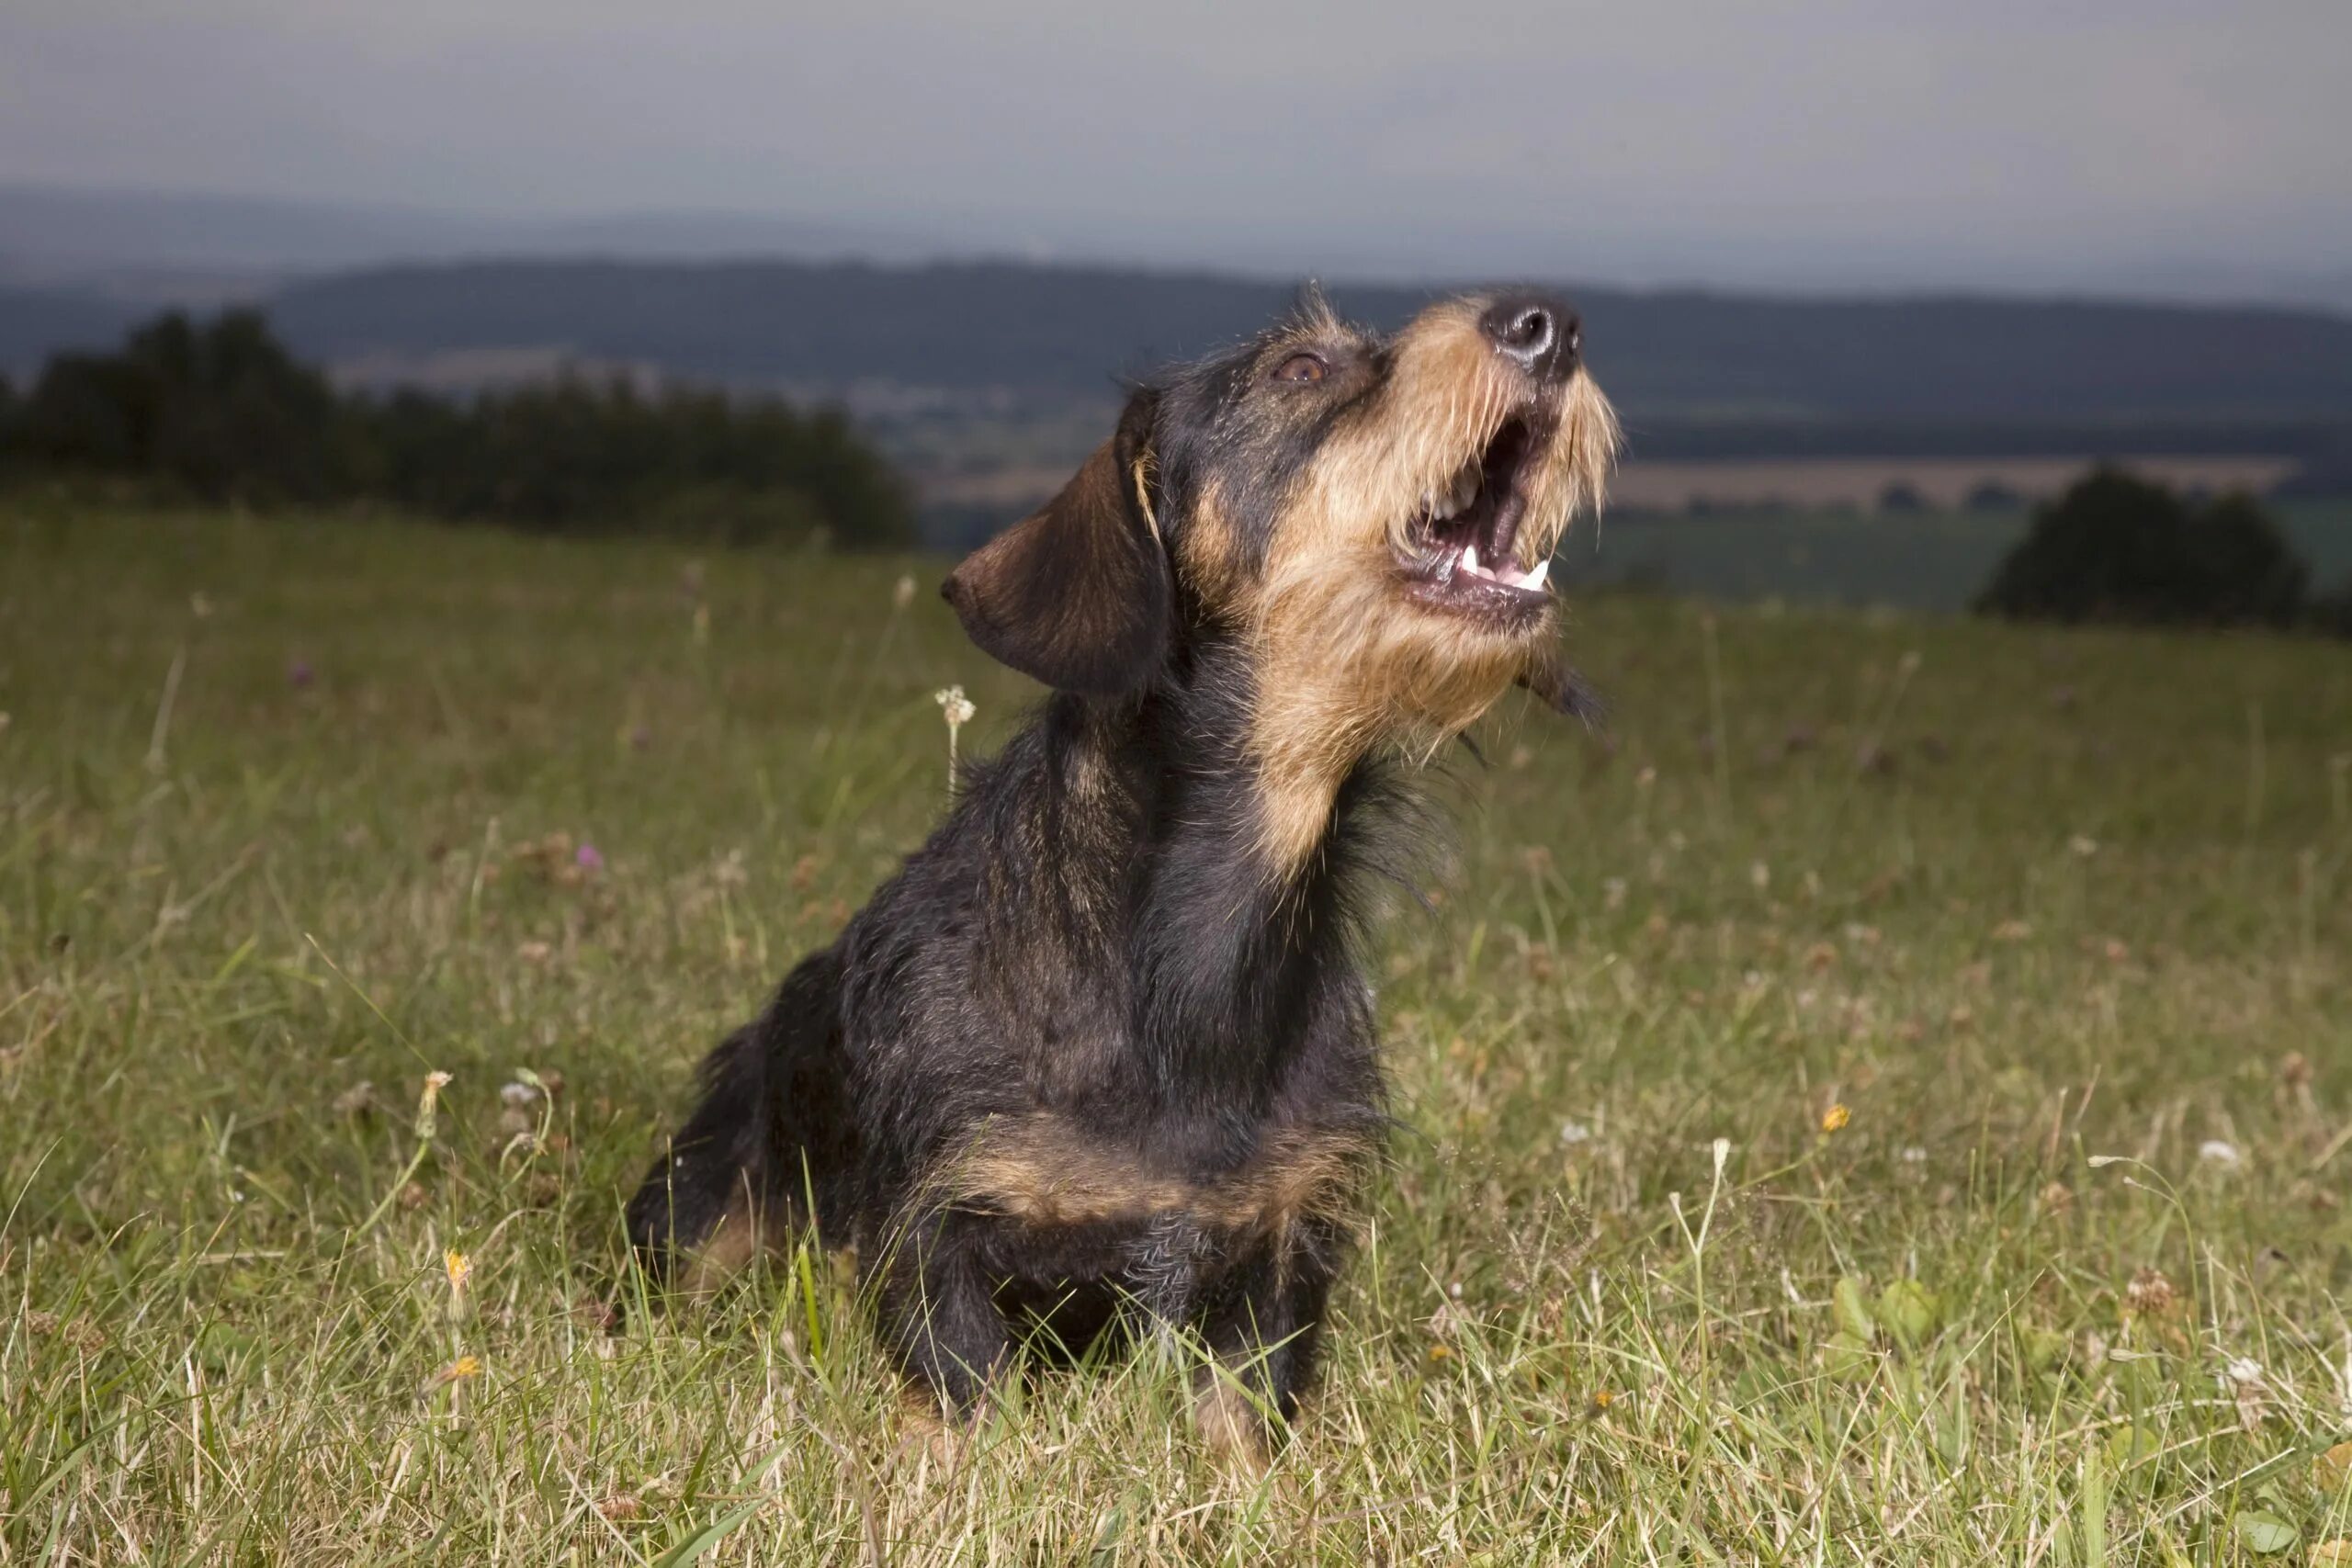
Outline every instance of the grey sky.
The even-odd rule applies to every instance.
[[[1220,4],[739,4],[729,0],[414,0],[362,6],[334,0],[8,0],[0,13],[0,180],[233,192],[544,215],[666,209],[745,210],[878,224],[991,245],[1327,272],[1521,272],[1660,282],[2077,287],[2352,274],[2352,4],[2345,0],[2014,0],[1571,5]]]

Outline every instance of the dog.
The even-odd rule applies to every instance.
[[[963,560],[943,590],[973,642],[1051,693],[996,759],[967,768],[944,822],[829,945],[793,968],[763,1014],[708,1055],[700,1102],[626,1210],[631,1243],[656,1280],[698,1289],[806,1228],[854,1252],[881,1339],[917,1398],[971,1415],[1027,1345],[1085,1346],[1113,1327],[1187,1333],[1202,1349],[1196,1417],[1210,1445],[1261,1466],[1313,1373],[1328,1298],[1389,1120],[1362,948],[1389,827],[1411,814],[1398,783],[1520,682],[1569,714],[1589,703],[1561,656],[1547,564],[1575,514],[1598,508],[1620,438],[1614,414],[1583,367],[1577,317],[1545,294],[1513,289],[1443,299],[1387,337],[1345,323],[1311,292],[1292,317],[1238,346],[1132,389],[1113,434],[1048,503]]]

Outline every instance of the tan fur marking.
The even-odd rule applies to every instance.
[[[786,1243],[779,1226],[764,1224],[745,1195],[740,1195],[704,1243],[693,1251],[679,1277],[679,1289],[691,1297],[708,1297],[765,1253],[780,1249]]]
[[[1455,300],[1432,307],[1396,337],[1395,371],[1380,400],[1334,434],[1305,474],[1288,513],[1280,522],[1254,611],[1261,689],[1251,738],[1262,775],[1261,852],[1277,873],[1295,868],[1323,841],[1338,786],[1359,759],[1385,745],[1427,756],[1477,719],[1542,653],[1546,638],[1488,627],[1401,598],[1395,562],[1427,494],[1442,490],[1484,450],[1508,418],[1528,408],[1526,382],[1497,356],[1477,326],[1477,304]],[[1591,379],[1579,370],[1557,392],[1552,439],[1526,470],[1527,507],[1516,545],[1520,560],[1548,559],[1579,508],[1599,508],[1619,438],[1615,416]]]
[[[1202,603],[1218,612],[1231,611],[1238,600],[1245,575],[1239,554],[1238,540],[1221,497],[1212,483],[1194,504],[1177,551],[1177,567]]]
[[[944,1170],[942,1179],[955,1201],[988,1208],[1040,1225],[1069,1225],[1183,1212],[1204,1225],[1251,1235],[1278,1236],[1308,1220],[1344,1223],[1374,1151],[1370,1141],[1359,1135],[1300,1130],[1278,1134],[1250,1163],[1215,1181],[1195,1183],[1139,1169],[1130,1157],[1094,1143],[1057,1115],[1040,1113],[993,1127]]]

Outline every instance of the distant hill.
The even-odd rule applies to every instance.
[[[776,214],[686,210],[604,213],[571,218],[534,218],[365,203],[338,203],[206,193],[90,189],[0,182],[0,286],[65,288],[145,301],[211,303],[224,297],[262,294],[295,276],[362,267],[490,257],[596,257],[618,260],[704,260],[747,256],[831,260],[853,255],[905,263],[943,254],[939,242],[910,231]]]
[[[689,264],[510,261],[376,269],[296,282],[274,297],[271,315],[301,352],[326,358],[552,345],[594,360],[651,365],[676,375],[831,389],[875,379],[909,386],[1060,394],[1107,392],[1114,379],[1243,335],[1284,309],[1288,287],[1226,276],[1001,263],[948,263],[911,266],[776,261]],[[1567,288],[1585,317],[1591,362],[1630,412],[1739,418],[2268,418],[2352,413],[2352,319],[2314,310],[1993,299],[1802,299]],[[1430,296],[1427,289],[1332,284],[1342,310],[1383,325],[1403,320]]]
[[[1109,398],[1120,379],[1241,336],[1286,309],[1291,287],[1234,276],[999,262],[891,265],[820,261],[650,262],[515,259],[382,267],[292,279],[263,301],[278,331],[307,359],[397,376],[402,365],[469,365],[583,363],[831,396],[882,387],[978,400],[1001,393],[1031,409]],[[1596,370],[1642,433],[1678,451],[1786,452],[1822,445],[1810,432],[1871,426],[1871,451],[1925,442],[1922,450],[2081,448],[2082,437],[2060,426],[2243,430],[2232,439],[2164,443],[2170,449],[2283,450],[2269,427],[2352,422],[2352,319],[2318,310],[1973,298],[1809,299],[1573,288]],[[107,344],[147,307],[83,290],[0,287],[0,363],[19,374],[58,347]],[[1341,310],[1381,325],[1401,321],[1430,296],[1427,289],[1333,283]]]

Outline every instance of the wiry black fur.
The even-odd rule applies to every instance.
[[[1011,592],[994,593],[985,550],[950,581],[950,597],[990,653],[1062,685],[994,760],[967,769],[948,818],[826,950],[796,967],[761,1019],[720,1046],[704,1067],[705,1099],[628,1207],[630,1237],[657,1271],[747,1202],[856,1248],[889,1347],[909,1376],[958,1405],[978,1398],[1032,1318],[1075,1343],[1113,1321],[1122,1302],[1199,1331],[1285,1417],[1312,1369],[1327,1292],[1343,1248],[1336,1221],[1312,1213],[1274,1238],[1243,1239],[1179,1211],[1125,1221],[1034,1226],[939,1192],[931,1178],[982,1129],[1051,1111],[1136,1171],[1211,1185],[1302,1133],[1374,1144],[1385,1120],[1369,988],[1361,975],[1365,908],[1411,815],[1379,762],[1360,761],[1341,785],[1325,840],[1304,864],[1272,873],[1259,852],[1259,788],[1248,735],[1258,695],[1250,642],[1167,572],[1168,539],[1209,477],[1248,532],[1272,527],[1275,497],[1329,419],[1278,428],[1249,407],[1250,367],[1281,347],[1260,342],[1136,399],[1115,441],[1034,525],[1027,558]],[[1134,584],[1116,604],[1085,604],[1088,573]],[[1071,545],[1078,517],[1107,529]],[[1148,434],[1157,468],[1137,468]],[[1547,699],[1570,706],[1566,678]]]
[[[702,1063],[699,1107],[671,1141],[672,1152],[650,1175],[628,1206],[625,1221],[641,1257],[665,1275],[675,1252],[709,1235],[732,1209],[805,1223],[812,1190],[820,1232],[842,1235],[851,1220],[836,1174],[856,1168],[859,1139],[842,1077],[839,946],[808,956],[793,969],[761,1018],[730,1035]]]
[[[1278,1346],[1263,1387],[1286,1414],[1312,1362],[1312,1334],[1341,1239],[1327,1229],[1305,1237],[1293,1258],[1225,1257],[1213,1237],[1115,1231],[1037,1236],[950,1205],[910,1204],[931,1163],[989,1120],[1056,1110],[1151,1168],[1204,1181],[1246,1164],[1277,1127],[1377,1134],[1385,1104],[1373,1049],[1371,998],[1357,967],[1363,897],[1384,849],[1381,771],[1366,762],[1344,789],[1340,829],[1312,872],[1293,885],[1268,885],[1249,853],[1250,774],[1240,761],[1248,673],[1237,647],[1206,638],[1148,695],[1116,702],[1057,694],[994,761],[969,769],[949,818],[828,948],[795,968],[761,1020],[730,1038],[705,1063],[705,1098],[628,1208],[631,1238],[657,1268],[706,1235],[747,1192],[771,1213],[803,1216],[805,1182],[827,1241],[854,1247],[874,1277],[884,1333],[908,1370],[958,1403],[971,1400],[1009,1351],[1017,1326],[1000,1307],[1026,1304],[1072,1343],[1090,1337],[1122,1293],[1195,1325],[1221,1349]],[[1099,769],[1105,777],[1077,800],[1074,776]],[[922,1266],[878,1269],[911,1247]]]

